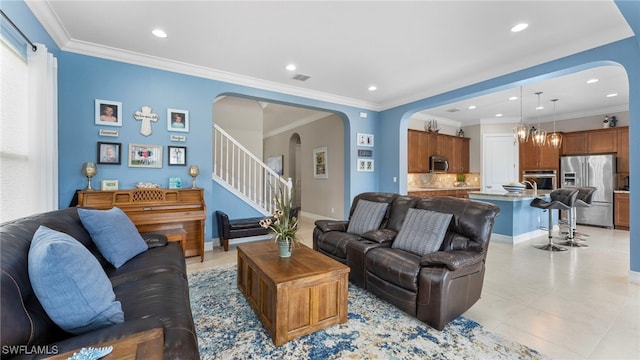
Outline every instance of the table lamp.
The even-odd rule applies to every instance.
[[[97,173],[97,167],[95,163],[93,162],[85,162],[82,167],[82,171],[81,169],[82,174],[88,178],[88,184],[86,189],[84,190],[95,190],[92,188],[91,181],[92,177],[96,175]]]
[[[189,174],[192,178],[193,180],[192,184],[192,188],[196,188],[196,178],[199,174],[199,167],[196,165],[191,165],[189,168]]]

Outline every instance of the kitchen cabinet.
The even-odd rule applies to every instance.
[[[469,198],[469,191],[479,191],[479,188],[465,188],[463,189],[446,189],[440,190],[418,191],[412,191],[407,194],[410,196],[420,197],[422,198],[433,197],[448,196],[462,198]]]
[[[617,170],[618,174],[627,175],[629,174],[629,131],[628,127],[620,127],[617,131]]]
[[[531,141],[524,143],[520,143],[519,148],[519,153],[520,173],[524,170],[559,170],[560,149],[554,149],[547,145],[541,147],[535,146]]]
[[[469,161],[470,156],[469,151],[469,138],[460,137],[416,130],[408,130],[408,173],[420,173],[429,172],[429,160],[430,156],[442,156],[447,158],[449,162],[449,173],[464,173],[469,172]]]
[[[563,134],[562,155],[578,155],[587,154],[587,137],[585,132],[572,132]]]
[[[587,131],[587,149],[589,154],[613,153],[617,152],[617,128],[609,128],[607,129],[595,130]]]
[[[562,155],[572,155],[595,154],[613,153],[617,152],[618,144],[618,128],[608,128],[606,129],[602,129],[572,132],[563,134],[563,138]]]
[[[630,223],[629,198],[629,193],[620,193],[616,192],[614,195],[614,224],[616,229],[629,229]]]
[[[428,133],[422,131],[408,130],[408,173],[424,173],[429,171],[429,166],[428,162],[429,156],[429,140]]]

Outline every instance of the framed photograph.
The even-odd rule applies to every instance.
[[[313,172],[314,178],[321,179],[328,179],[328,164],[327,147],[317,148],[313,149],[313,167],[314,165]]]
[[[162,153],[163,147],[159,145],[129,144],[129,152],[128,165],[129,167],[152,168],[162,168]]]
[[[364,146],[373,147],[374,145],[374,135],[372,134],[361,133],[357,133],[357,146]]]
[[[95,99],[95,125],[118,126],[122,126],[122,102],[111,101],[107,100]]]
[[[186,161],[187,153],[187,148],[183,146],[168,146],[168,166],[186,166],[187,160]]]
[[[168,131],[181,132],[189,132],[189,110],[182,110],[167,108],[167,127]]]
[[[121,165],[121,143],[103,142],[97,142],[97,163],[100,164]]]
[[[117,190],[118,190],[118,180],[102,180],[101,185],[101,190],[105,191],[112,190],[110,191]]]
[[[283,159],[284,155],[278,155],[276,156],[268,157],[266,162],[267,166],[277,173],[278,175],[282,176],[283,174]]]
[[[357,171],[369,172],[373,172],[374,170],[374,160],[370,159],[363,159],[359,158],[357,161]]]

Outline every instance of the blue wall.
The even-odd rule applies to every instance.
[[[166,111],[167,107],[190,110],[191,131],[187,133],[188,163],[201,166],[199,184],[205,188],[209,216],[219,208],[241,216],[252,216],[255,212],[205,178],[211,171],[212,108],[214,99],[220,94],[233,94],[333,111],[341,115],[345,122],[345,190],[343,206],[347,214],[352,197],[363,191],[381,191],[406,192],[407,150],[406,130],[409,116],[416,111],[457,101],[520,85],[566,74],[599,65],[617,63],[626,69],[629,80],[630,102],[630,138],[640,138],[640,127],[637,122],[640,115],[640,42],[637,36],[459,89],[414,102],[378,113],[369,110],[367,119],[359,118],[361,109],[180,74],[59,51],[49,36],[22,1],[2,1],[2,8],[33,41],[45,43],[59,57],[60,207],[66,207],[75,189],[83,188],[85,179],[79,174],[82,162],[96,159],[96,141],[113,141],[123,143],[123,150],[131,143],[156,144],[165,147],[171,143],[166,128]],[[126,162],[119,166],[100,166],[97,179],[119,179],[122,188],[129,187],[136,181],[147,181],[165,184],[170,176],[181,176],[189,183],[185,167],[164,167],[160,169],[146,169],[128,168]],[[118,138],[98,137],[99,127],[94,125],[94,99],[122,101],[124,124]],[[356,157],[355,137],[358,132],[372,133],[376,135],[374,157],[377,170],[373,173],[355,171]],[[139,123],[130,116],[144,105],[150,105],[160,116],[160,121],[153,125],[154,134],[147,138],[139,134]],[[639,31],[640,1],[615,1],[619,8],[633,29]],[[632,226],[630,259],[631,271],[640,272],[640,228]],[[640,142],[631,141],[630,145],[631,163],[631,187],[640,189],[640,164],[633,155],[640,153]],[[631,193],[631,217],[640,214],[640,192]],[[212,238],[212,222],[210,217],[207,222],[207,239]]]

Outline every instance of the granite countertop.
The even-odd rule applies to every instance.
[[[625,194],[623,193],[629,194],[630,191],[628,190],[614,190],[614,193],[621,193]]]
[[[533,190],[526,190],[522,192],[517,194],[511,193],[504,191],[496,190],[494,191],[469,191],[469,198],[484,199],[488,199],[506,201],[520,201],[531,200],[535,198],[543,198],[548,197],[551,191],[549,190],[538,190],[536,195]]]
[[[465,187],[450,187],[430,188],[423,187],[415,188],[410,188],[409,187],[408,192],[429,191],[435,191],[456,190],[478,190],[481,188],[477,186],[467,186]]]

